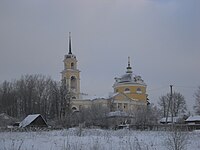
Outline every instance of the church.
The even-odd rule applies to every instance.
[[[78,68],[78,61],[76,57],[72,52],[71,38],[71,34],[69,32],[69,48],[68,52],[69,53],[64,56],[64,70],[61,72],[62,76],[62,80],[66,85],[67,89],[72,93],[71,102],[71,107],[73,111],[78,111],[82,108],[88,108],[92,106],[94,104],[98,104],[108,108],[111,112],[116,112],[118,111],[127,113],[133,111],[142,106],[143,107],[147,106],[148,102],[146,90],[147,86],[140,76],[134,75],[132,69],[130,62],[130,57],[128,57],[128,63],[125,74],[120,77],[116,77],[113,86],[113,94],[107,98],[99,98],[91,99],[83,98],[83,95],[80,90],[80,71]]]

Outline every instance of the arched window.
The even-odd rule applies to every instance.
[[[75,95],[74,97],[73,95],[72,99],[76,99]]]
[[[75,76],[72,76],[71,79],[71,91],[72,89],[75,93],[75,90],[77,90],[77,80]]]
[[[138,87],[136,93],[141,94],[142,92],[143,91],[139,88]]]
[[[72,61],[71,65],[71,69],[74,69],[74,63]]]
[[[72,107],[73,112],[74,111],[77,111],[77,108],[76,107]]]
[[[130,93],[130,89],[129,88],[125,88],[124,93]]]

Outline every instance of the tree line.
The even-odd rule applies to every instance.
[[[64,82],[58,82],[53,80],[49,77],[42,75],[23,75],[20,79],[11,81],[5,81],[0,84],[0,113],[5,113],[9,115],[17,118],[22,119],[28,115],[37,113],[41,114],[44,118],[48,120],[57,119],[64,126],[76,125],[84,122],[91,125],[107,124],[106,119],[106,115],[111,111],[112,104],[106,108],[101,106],[100,104],[96,105],[92,105],[91,108],[83,108],[78,112],[73,113],[73,110],[71,110],[71,104],[72,94],[67,89]],[[173,116],[175,117],[186,114],[187,109],[186,106],[186,101],[184,97],[181,93],[177,92],[173,92],[172,95],[169,93],[160,97],[158,104],[159,107],[157,107],[152,104],[148,105],[146,109],[139,109],[129,113],[134,114],[135,118],[135,124],[141,125],[150,124],[154,124],[158,122],[159,118],[164,117],[168,117]],[[196,114],[200,114],[200,86],[195,94],[196,103],[194,107]]]
[[[18,118],[22,118],[30,114],[37,113],[39,113],[43,115],[46,119],[57,118],[61,118],[67,114],[68,108],[63,106],[67,106],[67,102],[68,104],[70,99],[69,96],[70,94],[62,84],[53,80],[49,77],[48,77],[41,75],[25,75],[20,78],[21,79],[10,81],[12,82],[5,81],[1,84],[0,85],[0,112],[2,112],[6,113],[11,116]]]

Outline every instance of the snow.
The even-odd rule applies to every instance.
[[[122,130],[112,130],[90,129],[83,129],[81,133],[79,128],[73,128],[67,130],[65,129],[56,131],[52,131],[22,132],[0,132],[0,150],[18,149],[19,150],[95,150],[120,150],[124,149],[129,150],[140,150],[138,149],[145,150],[167,150],[166,144],[166,140],[169,136],[169,132],[163,131],[137,131],[124,129]],[[186,149],[196,150],[200,148],[200,132],[195,131],[186,133],[187,137],[187,145]]]
[[[187,119],[185,120],[187,121],[200,121],[200,116],[191,116]]]
[[[177,121],[181,118],[179,117],[173,117],[173,122],[179,122]],[[167,119],[167,122],[172,122],[172,117],[170,115]],[[160,122],[166,122],[166,117],[165,117],[161,119]]]
[[[110,112],[108,113],[108,117],[118,117],[116,116],[121,117],[125,117],[129,116],[126,112],[120,111],[113,111],[115,112]]]
[[[6,120],[10,119],[8,115],[4,113],[2,113],[1,112],[0,117]]]
[[[32,115],[28,115],[19,125],[19,127],[25,127],[35,120],[36,118],[40,116],[40,114],[34,114]]]
[[[93,101],[91,100],[101,99],[103,100],[104,99],[105,101],[108,96],[104,95],[98,96],[100,95],[94,95],[83,93],[80,94],[80,99],[83,100],[90,100]]]

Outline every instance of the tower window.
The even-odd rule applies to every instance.
[[[77,111],[77,108],[76,107],[72,107],[73,112],[74,111]]]
[[[71,90],[75,92],[76,89],[77,91],[77,80],[75,76],[72,76],[71,79]]]
[[[71,63],[71,69],[74,69],[74,63]]]
[[[139,88],[138,87],[136,93],[141,94],[142,92],[143,91]]]
[[[130,93],[130,89],[129,88],[125,88],[124,93]]]

